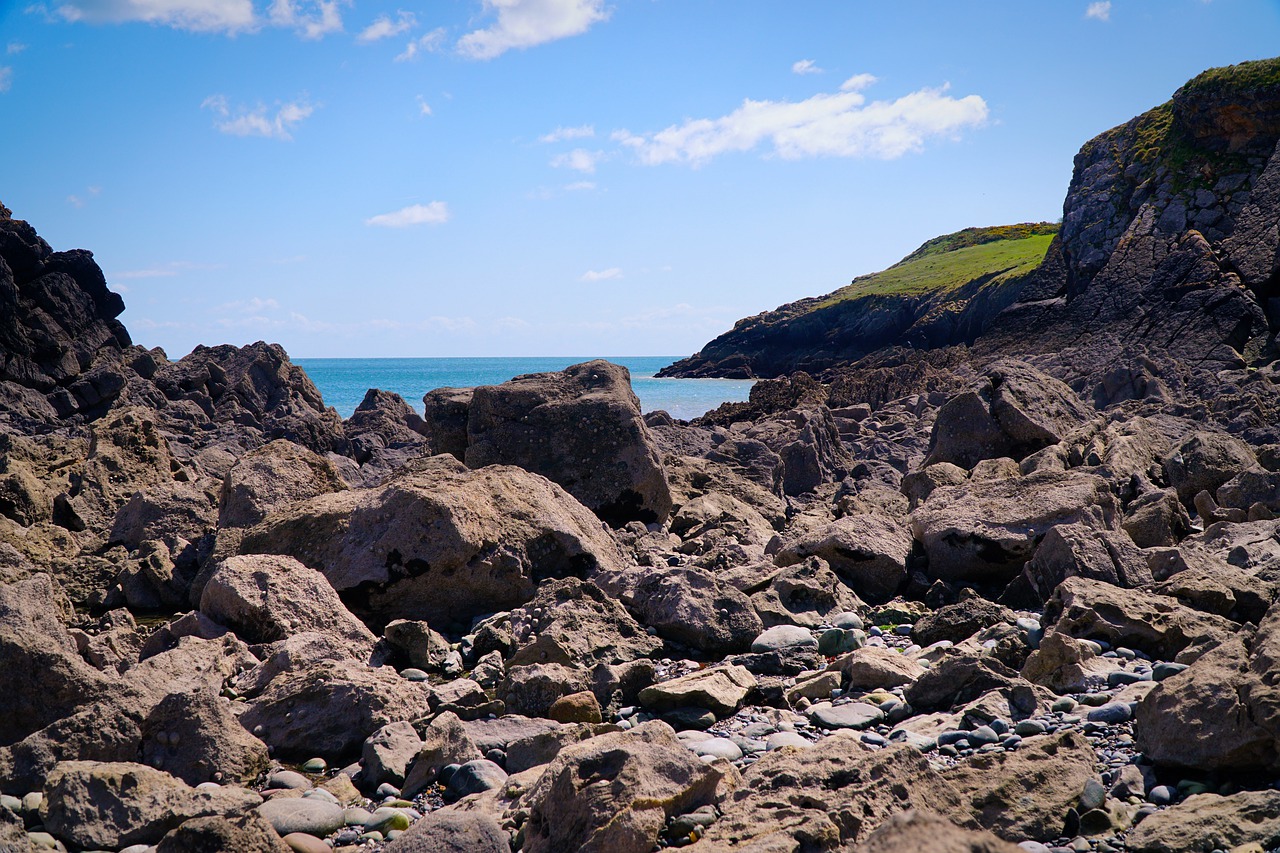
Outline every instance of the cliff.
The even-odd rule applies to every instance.
[[[1100,372],[1116,358],[1255,367],[1272,359],[1271,341],[1280,312],[1277,252],[1280,211],[1280,58],[1209,70],[1180,87],[1171,100],[1087,142],[1077,154],[1059,231],[1050,244],[1046,226],[1019,240],[1006,229],[977,229],[932,241],[887,271],[862,278],[825,297],[802,300],[742,321],[694,355],[667,368],[665,376],[773,377],[796,370],[824,371],[897,346],[916,350],[966,344],[985,356],[997,353],[1046,358],[1055,371],[1077,381]],[[898,282],[930,257],[945,269],[937,277],[921,276],[917,287],[883,287],[882,281]],[[976,247],[951,248],[965,234],[1005,235]],[[1002,261],[1005,251],[1016,256],[1016,264]]]

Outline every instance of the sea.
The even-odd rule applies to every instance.
[[[326,404],[335,408],[344,419],[352,414],[370,388],[392,391],[403,397],[415,411],[422,413],[422,397],[428,391],[442,387],[469,387],[498,384],[520,375],[560,370],[595,357],[502,357],[474,358],[452,357],[448,358],[294,358],[293,362],[303,368],[321,392]],[[633,388],[644,412],[664,410],[677,419],[688,420],[698,417],[723,403],[747,400],[753,380],[656,378],[654,374],[681,356],[643,356],[639,357],[604,357],[629,369]]]

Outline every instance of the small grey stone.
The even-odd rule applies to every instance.
[[[835,616],[830,620],[832,625],[837,628],[850,629],[862,629],[864,625],[863,621],[857,613],[850,611],[846,611]]]
[[[1081,813],[1100,808],[1106,802],[1106,789],[1101,782],[1095,779],[1089,779],[1085,784],[1084,789],[1079,800],[1079,808]]]
[[[755,653],[771,652],[794,647],[815,647],[819,644],[813,637],[809,630],[800,626],[783,624],[772,627],[763,632],[754,639],[751,646],[751,651]]]
[[[461,765],[448,781],[446,792],[446,799],[456,800],[468,795],[494,789],[506,782],[508,774],[495,763],[486,759],[477,759]]]
[[[709,756],[713,758],[724,758],[730,761],[736,761],[743,757],[743,750],[731,740],[727,738],[714,737],[690,744],[690,749],[698,756]]]
[[[288,770],[279,770],[270,774],[267,779],[267,789],[306,790],[313,788],[312,782],[300,773]]]
[[[814,724],[827,729],[863,729],[880,722],[884,719],[884,713],[876,706],[862,701],[839,705],[833,705],[824,702],[816,704],[808,710],[809,717]]]
[[[1129,702],[1110,702],[1101,706],[1091,709],[1086,716],[1089,721],[1099,723],[1114,724],[1128,721],[1132,716],[1132,708]]]
[[[345,824],[344,811],[340,806],[315,798],[279,798],[268,801],[257,807],[258,813],[282,836],[296,831],[322,838],[342,828]]]
[[[793,732],[778,732],[768,736],[766,740],[766,751],[773,751],[786,746],[791,746],[804,748],[813,745],[810,741],[799,735]]]

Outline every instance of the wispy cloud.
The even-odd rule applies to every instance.
[[[1087,8],[1085,14],[1085,18],[1103,21],[1109,21],[1112,7],[1110,0],[1100,0],[1100,2],[1093,2]]]
[[[321,38],[327,34],[343,31],[343,23],[340,12],[340,6],[347,5],[348,0],[272,0],[268,13],[270,22],[276,26],[292,28],[305,39],[313,40]]]
[[[0,93],[8,92],[12,88],[13,70],[11,66],[0,66]]]
[[[402,34],[414,28],[417,22],[414,13],[405,11],[398,11],[395,21],[387,14],[380,15],[355,38],[358,43],[367,44]]]
[[[205,99],[200,107],[211,110],[218,117],[214,126],[222,133],[238,136],[258,136],[286,141],[292,140],[292,130],[301,122],[310,116],[316,108],[305,97],[270,108],[262,104],[249,108],[243,106],[232,109],[224,95],[214,95]]]
[[[173,277],[189,271],[212,270],[221,269],[223,265],[219,264],[200,264],[187,261],[173,261],[151,267],[111,273],[108,277],[110,281],[137,280]]]
[[[595,130],[593,125],[583,125],[574,127],[558,127],[549,133],[539,137],[539,141],[545,143],[554,143],[569,140],[595,137]]]
[[[621,268],[616,267],[613,267],[601,270],[589,270],[580,277],[580,281],[587,282],[597,282],[611,280],[615,280],[623,278],[623,272]]]
[[[88,186],[86,192],[84,196],[72,194],[67,197],[68,203],[77,208],[83,208],[88,203],[89,199],[98,196],[101,192],[101,187],[97,186]]]
[[[791,71],[795,74],[800,75],[820,74],[825,72],[823,69],[816,65],[815,61],[810,59],[804,59],[795,62],[791,67]]]
[[[989,112],[985,101],[976,94],[957,99],[947,94],[948,86],[920,90],[891,101],[868,102],[861,91],[876,81],[871,75],[859,75],[846,81],[838,93],[816,95],[801,102],[745,100],[740,108],[720,118],[689,120],[654,133],[636,134],[626,130],[616,131],[611,138],[632,151],[643,164],[684,163],[697,166],[725,153],[749,151],[768,143],[774,154],[787,160],[823,156],[890,159],[921,150],[926,140],[935,137],[956,138],[963,129],[984,124]]]
[[[137,21],[192,31],[233,33],[253,29],[258,23],[251,0],[66,0],[54,6],[55,13],[66,21],[96,24],[120,23]]]
[[[425,205],[417,204],[408,206],[392,212],[376,215],[365,220],[365,225],[378,227],[401,228],[417,225],[440,225],[450,220],[451,214],[446,203],[441,201],[434,201]]]
[[[578,181],[566,185],[562,188],[567,192],[572,192],[591,191],[597,189],[597,184],[592,181]]]
[[[16,55],[21,53],[27,49],[27,45],[19,42],[9,42],[6,47],[5,55]]]
[[[433,112],[431,107],[421,95],[418,95],[416,99],[419,107],[419,114],[422,116],[431,116]]]
[[[219,305],[214,310],[221,313],[258,314],[263,312],[277,310],[281,307],[275,298],[262,298],[256,296],[246,300],[237,300]]]
[[[486,13],[497,14],[497,21],[491,26],[468,33],[459,40],[457,48],[461,54],[472,59],[485,60],[494,58],[512,49],[522,49],[584,33],[594,24],[606,20],[610,12],[604,8],[604,0],[482,0]]]
[[[395,57],[395,61],[402,62],[414,60],[422,53],[428,53],[438,51],[442,46],[447,32],[441,26],[408,43],[403,51]]]
[[[580,147],[569,152],[560,154],[551,160],[550,165],[557,168],[567,168],[589,174],[594,173],[598,162],[604,157],[604,153],[600,151],[589,151]]]

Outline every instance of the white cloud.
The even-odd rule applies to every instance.
[[[433,30],[407,44],[405,50],[395,57],[395,61],[400,62],[414,60],[421,52],[434,52],[440,49],[443,43],[446,33],[443,27]]]
[[[1100,0],[1100,2],[1093,2],[1087,8],[1085,14],[1085,18],[1103,21],[1109,21],[1111,12],[1112,4],[1109,0]]]
[[[569,152],[558,155],[551,160],[550,165],[557,168],[567,168],[589,174],[594,173],[597,163],[604,157],[603,152],[578,148]]]
[[[0,66],[0,93],[8,92],[12,88],[13,69],[9,66]]]
[[[860,91],[871,86],[879,80],[874,75],[863,73],[849,78],[841,84],[840,90],[844,92],[855,91]]]
[[[580,277],[580,281],[587,282],[597,282],[609,280],[615,280],[623,278],[623,272],[621,268],[615,267],[602,270],[589,270]]]
[[[348,0],[272,0],[269,10],[269,20],[273,25],[295,29],[301,37],[312,40],[321,38],[326,34],[344,31],[339,7],[346,4]]]
[[[412,29],[416,24],[416,17],[412,12],[398,11],[396,20],[392,20],[389,15],[384,14],[379,16],[357,36],[356,41],[362,44],[366,44],[405,33]]]
[[[794,62],[790,70],[795,74],[801,75],[816,74],[821,74],[824,70],[815,64],[815,60],[806,59]]]
[[[273,298],[264,299],[259,297],[253,297],[247,300],[236,300],[218,306],[213,310],[224,313],[259,314],[265,311],[279,310],[280,306],[277,300]]]
[[[545,143],[553,143],[568,140],[594,137],[595,133],[594,125],[583,125],[574,127],[557,127],[554,131],[539,137],[539,141]]]
[[[6,55],[15,55],[21,53],[27,49],[27,45],[19,42],[9,42],[6,47]]]
[[[132,22],[143,22],[191,31],[232,33],[252,29],[258,24],[251,0],[66,0],[54,6],[57,14],[67,21],[97,24]]]
[[[400,228],[424,224],[438,225],[446,222],[450,219],[451,215],[446,202],[434,201],[426,205],[417,204],[408,206],[396,211],[374,216],[365,220],[365,225],[381,227]]]
[[[97,186],[89,186],[86,191],[86,196],[81,196],[73,194],[67,197],[68,203],[77,208],[83,208],[88,202],[89,198],[98,196],[101,192],[101,187]]]
[[[745,101],[737,110],[721,118],[689,120],[654,133],[634,134],[626,130],[616,131],[611,138],[632,150],[642,163],[650,165],[679,162],[698,166],[723,153],[752,151],[763,143],[770,143],[776,155],[786,159],[825,156],[890,159],[921,150],[926,139],[940,136],[954,139],[962,129],[983,124],[989,114],[984,99],[974,94],[959,99],[946,95],[947,87],[920,90],[894,100],[869,102],[859,90],[876,81],[869,75],[859,75],[845,82],[840,93],[815,95],[801,102]]]
[[[511,49],[522,49],[584,33],[594,24],[607,19],[609,13],[604,7],[604,0],[483,0],[485,11],[497,14],[497,20],[492,26],[468,33],[459,40],[457,48],[460,53],[472,59],[492,59]]]
[[[417,95],[417,101],[419,108],[419,114],[422,116],[431,116],[433,112],[430,106],[421,95]]]
[[[274,115],[266,105],[259,104],[251,109],[240,106],[233,111],[224,95],[214,95],[205,99],[201,106],[214,112],[219,117],[214,126],[223,133],[238,136],[259,136],[287,141],[291,140],[294,127],[313,113],[316,108],[303,97],[298,100],[282,104],[277,103]]]
[[[120,280],[131,280],[173,277],[187,271],[215,270],[223,268],[221,264],[199,264],[186,261],[175,261],[147,268],[112,273],[108,277],[113,283]]]
[[[592,181],[578,181],[566,185],[562,188],[568,192],[590,191],[596,189],[597,185]]]

